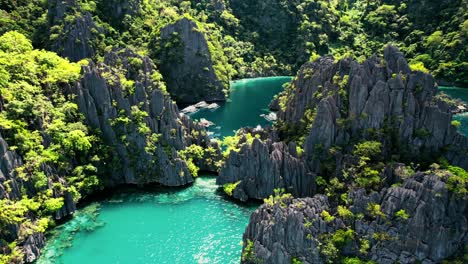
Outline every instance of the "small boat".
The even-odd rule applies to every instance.
[[[194,107],[199,108],[206,108],[210,105],[204,101],[202,101],[194,105]]]
[[[259,116],[266,118],[265,119],[268,121],[273,122],[277,120],[277,116],[276,113],[272,112],[267,115],[263,114]]]
[[[189,114],[196,113],[198,110],[198,108],[192,105],[193,106],[189,106],[181,110],[181,112],[185,114]]]
[[[220,107],[217,103],[213,103],[209,105],[205,108],[210,109],[216,109]]]
[[[207,128],[214,125],[214,123],[204,118],[201,118],[199,122],[201,125]]]

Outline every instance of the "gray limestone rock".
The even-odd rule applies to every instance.
[[[28,181],[26,181],[19,176],[16,169],[23,165],[23,159],[14,151],[10,150],[8,144],[0,134],[0,199],[3,200],[17,201],[22,199],[23,195],[34,197],[39,191]],[[26,236],[24,235],[25,231],[28,227],[24,227],[18,224],[8,224],[0,229],[0,255],[3,251],[1,244],[5,241],[8,243],[18,240],[18,245],[24,254],[24,261],[28,262],[32,262],[38,258],[41,250],[45,243],[45,235],[41,233],[29,230],[30,234]],[[68,191],[57,192],[52,186],[53,182],[62,182],[67,186],[63,179],[50,167],[47,166],[42,169],[49,178],[49,189],[54,190],[54,198],[64,197],[64,206],[58,210],[55,215],[55,219],[59,220],[71,215],[75,212],[76,207],[71,195]],[[38,220],[34,214],[29,214],[27,217],[32,221]]]
[[[270,139],[264,139],[268,136],[263,135],[263,139],[259,138],[255,138],[251,144],[241,139],[242,145],[239,152],[231,151],[230,155],[223,166],[217,179],[217,183],[221,185],[239,182],[236,189],[233,193],[233,197],[245,201],[249,198],[258,199],[262,199],[268,197],[273,194],[275,189],[284,189],[288,192],[292,193],[296,196],[309,196],[313,194],[315,190],[315,175],[309,173],[296,152],[296,146],[294,143],[286,144],[283,142],[274,142]]]
[[[440,175],[440,171],[431,173],[419,173],[403,182],[402,186],[384,189],[379,193],[367,194],[365,190],[359,189],[352,191],[348,194],[349,208],[355,217],[348,219],[337,214],[337,207],[329,205],[327,197],[320,195],[309,198],[297,199],[285,198],[273,204],[264,204],[252,214],[249,224],[244,234],[243,263],[290,263],[293,258],[306,263],[328,263],[332,258],[326,254],[325,246],[327,239],[340,230],[353,230],[353,238],[338,247],[345,256],[358,256],[363,259],[369,259],[379,263],[437,263],[451,256],[466,245],[468,233],[466,195],[447,190],[447,180],[451,175]],[[367,208],[372,203],[379,205],[382,215],[374,217]],[[369,241],[369,249],[367,255],[360,251],[361,238]],[[336,218],[326,221],[322,215],[324,210]],[[396,213],[403,210],[408,217],[401,217]],[[360,213],[364,217],[356,217]]]
[[[218,62],[215,62],[213,56],[210,52],[208,38],[201,28],[193,21],[187,18],[182,18],[176,22],[161,29],[160,57],[161,63],[160,68],[168,87],[168,90],[178,103],[196,103],[202,101],[224,101],[226,93],[229,88],[229,75],[226,80],[223,76],[218,76],[220,72],[215,70],[214,65]]]
[[[91,15],[88,11],[82,11],[79,4],[74,0],[52,0],[48,2],[48,13],[50,37],[49,42],[50,49],[56,52],[60,55],[76,62],[86,58],[92,58],[96,53],[96,46],[101,40],[100,35],[104,33],[104,30],[96,25]]]
[[[106,183],[111,186],[119,184],[135,184],[158,183],[169,186],[182,186],[194,181],[188,169],[186,164],[178,155],[177,151],[182,150],[194,143],[206,147],[211,146],[210,140],[202,126],[193,122],[187,117],[179,113],[177,106],[162,88],[164,84],[152,77],[156,70],[154,65],[148,57],[143,57],[129,50],[114,50],[105,56],[104,63],[96,65],[91,63],[83,68],[84,74],[82,80],[77,83],[73,89],[79,109],[85,116],[90,126],[101,131],[104,142],[108,145],[115,148],[118,163],[111,171]],[[125,73],[123,78],[115,73],[116,69]]]

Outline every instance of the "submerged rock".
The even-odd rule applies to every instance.
[[[211,53],[212,52],[209,48],[209,40],[202,28],[193,21],[187,18],[182,18],[175,23],[167,26],[161,29],[160,57],[161,61],[161,71],[168,86],[168,90],[174,99],[179,103],[193,103],[203,101],[224,101],[226,92],[229,88],[229,76],[221,76],[222,73],[215,70],[214,66],[217,62]]]
[[[401,187],[393,187],[369,194],[363,189],[354,190],[348,194],[348,206],[339,207],[330,204],[326,196],[317,195],[312,198],[293,199],[289,197],[279,198],[272,204],[266,203],[253,213],[243,238],[244,244],[242,262],[271,264],[278,263],[290,263],[293,259],[308,263],[325,263],[336,262],[342,257],[357,257],[372,260],[378,263],[437,263],[451,256],[464,247],[468,241],[466,194],[457,193],[448,189],[448,179],[452,175],[433,172],[428,174],[420,173],[404,181]],[[338,248],[338,252],[332,253],[334,248]]]

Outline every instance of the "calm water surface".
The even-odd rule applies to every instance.
[[[40,259],[36,263],[94,264],[119,263],[123,264],[146,263],[164,264],[217,263],[223,264],[238,263],[240,259],[242,235],[251,214],[257,205],[240,205],[228,200],[217,192],[218,188],[213,177],[199,177],[193,186],[177,191],[158,190],[150,192],[128,191],[114,195],[112,198],[92,204],[78,211],[72,220],[54,230]],[[267,107],[274,95],[280,92],[284,83],[290,81],[290,76],[258,79],[240,80],[232,83],[232,90],[230,100],[214,111],[203,110],[193,115],[195,119],[205,118],[217,124],[209,129],[218,137],[233,135],[233,131],[245,126],[253,126],[270,124],[260,115],[269,113]]]
[[[467,103],[468,103],[468,88],[448,87],[440,87],[438,91],[443,92],[450,96],[454,98],[457,98]],[[454,119],[460,121],[461,125],[459,129],[460,133],[464,134],[464,135],[468,136],[468,113],[464,113],[459,115],[454,116]]]
[[[228,102],[222,103],[220,108],[215,110],[209,110],[205,109],[191,115],[192,119],[199,119],[204,118],[216,124],[208,129],[208,130],[214,133],[214,137],[221,137],[234,135],[234,131],[242,127],[249,126],[254,127],[258,125],[267,125],[272,123],[261,116],[269,113],[268,109],[268,105],[276,94],[283,90],[282,85],[287,82],[291,81],[293,77],[271,77],[267,78],[245,79],[232,82],[230,96]]]

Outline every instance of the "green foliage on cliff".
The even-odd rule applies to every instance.
[[[226,184],[223,186],[223,190],[228,196],[232,196],[233,194],[233,193],[237,187],[241,182],[242,181],[239,181],[235,183],[230,183]]]
[[[44,232],[47,226],[48,219],[64,206],[64,198],[68,193],[77,199],[100,187],[100,183],[94,175],[96,170],[85,170],[80,168],[94,168],[93,162],[99,160],[96,156],[99,143],[84,124],[82,115],[78,111],[77,106],[65,91],[80,75],[80,64],[70,62],[51,52],[33,49],[30,41],[23,34],[13,31],[0,35],[0,71],[3,75],[0,91],[1,97],[0,127],[2,135],[9,145],[9,150],[13,150],[23,158],[23,165],[18,167],[13,173],[26,184],[34,186],[21,189],[21,199],[13,200],[0,200],[0,237],[5,237],[8,230],[5,225],[14,223],[21,225],[22,233],[31,231]],[[11,181],[3,183],[7,189],[16,188]],[[57,175],[67,179],[67,184],[53,176]],[[54,167],[54,173],[50,168]]]
[[[180,157],[186,161],[188,168],[192,175],[192,176],[197,177],[200,169],[200,168],[194,163],[202,161],[205,155],[205,150],[200,146],[193,144],[185,149],[178,152]]]
[[[452,174],[449,177],[447,182],[447,186],[449,190],[455,192],[457,195],[464,196],[468,194],[468,189],[467,191],[466,185],[468,182],[468,172],[466,171],[462,168],[454,166],[448,166],[447,170]]]
[[[390,42],[399,46],[416,70],[429,70],[438,78],[467,86],[466,40],[468,31],[468,16],[465,2],[456,0],[423,2],[416,0],[382,0],[364,1],[338,0],[334,1],[310,0],[223,1],[184,1],[170,0],[156,1],[78,0],[79,5],[74,13],[68,14],[71,20],[78,18],[87,12],[91,14],[99,30],[93,33],[92,45],[100,56],[110,46],[132,46],[147,54],[151,52],[151,44],[158,35],[161,28],[184,16],[189,16],[199,23],[206,25],[208,38],[211,42],[211,51],[217,70],[223,81],[225,76],[230,78],[265,75],[294,74],[303,63],[319,55],[331,53],[337,57],[352,56],[363,58],[379,52],[382,46]],[[0,34],[9,30],[17,30],[32,38],[37,47],[45,47],[49,42],[63,33],[60,25],[50,25],[45,12],[48,6],[42,1],[8,1],[0,2]],[[51,33],[47,40],[47,32]]]
[[[287,193],[285,189],[275,189],[273,194],[269,196],[269,198],[264,199],[264,203],[269,205],[272,206],[276,204],[278,204],[283,207],[286,207],[286,202],[291,200],[293,198],[292,194],[288,193]]]

